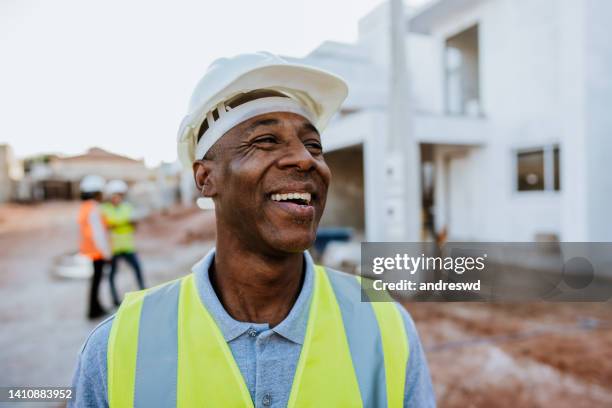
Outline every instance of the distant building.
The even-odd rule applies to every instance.
[[[26,187],[22,186],[21,190],[30,191],[29,198],[33,200],[52,199],[73,199],[79,197],[79,184],[83,177],[90,174],[98,174],[107,180],[116,179],[122,179],[130,185],[149,180],[149,171],[146,167],[143,160],[138,160],[112,153],[96,147],[89,149],[85,154],[64,157],[55,155],[41,156],[25,160],[24,166],[26,175],[22,182]]]
[[[14,198],[15,193],[16,179],[20,177],[20,172],[18,164],[13,155],[11,147],[5,144],[0,146],[0,203],[7,202]]]
[[[12,195],[11,165],[12,160],[12,154],[10,146],[6,145],[0,145],[0,203],[4,203],[10,200]]]
[[[612,13],[612,1],[437,0],[409,12],[406,21],[407,64],[412,86],[412,134],[420,150],[423,234],[426,238],[429,224],[436,233],[446,232],[451,240],[525,241],[558,239],[564,241],[612,241],[612,85],[612,27],[608,18]],[[386,2],[361,20],[357,44],[326,42],[302,59],[293,59],[338,73],[349,81],[350,93],[343,110],[328,127],[323,138],[327,160],[335,175],[322,225],[345,225],[364,231],[367,241],[385,240],[385,213],[392,210],[385,201],[385,159],[386,155],[389,49],[389,10]]]

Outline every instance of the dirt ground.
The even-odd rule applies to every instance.
[[[405,303],[415,321],[425,347],[439,407],[589,407],[612,406],[612,316],[610,304],[548,303],[508,305],[453,303]],[[88,285],[86,280],[55,279],[50,271],[57,256],[76,251],[78,238],[75,221],[78,203],[49,203],[35,206],[0,206],[0,385],[60,386],[69,384],[79,347],[96,323],[84,319]],[[210,215],[195,209],[177,209],[148,219],[138,226],[137,241],[147,284],[151,286],[187,273],[191,265],[207,252],[214,237],[214,221]],[[123,269],[118,278],[120,291],[135,290],[135,281],[129,270]],[[104,303],[110,306],[108,286],[104,284],[101,291]]]
[[[425,347],[436,391],[437,399],[440,407],[595,407],[612,406],[612,319],[610,304],[580,303],[547,303],[508,305],[453,303],[409,303],[405,305],[413,316]]]

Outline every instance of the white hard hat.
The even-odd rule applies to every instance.
[[[226,132],[239,123],[261,114],[272,112],[291,112],[300,114],[309,119],[320,133],[348,95],[348,88],[344,80],[337,76],[317,68],[290,62],[267,52],[239,55],[232,58],[223,58],[213,62],[195,88],[190,101],[187,114],[180,126],[178,133],[178,155],[181,163],[190,169],[194,160],[201,159],[211,146]],[[231,106],[231,101],[243,94],[260,90],[273,91],[277,96],[268,96]],[[198,141],[198,134],[202,125],[206,119],[206,129]]]
[[[84,193],[90,193],[101,192],[105,185],[105,179],[98,175],[87,175],[81,180],[80,185],[80,191]]]
[[[108,195],[119,194],[124,194],[127,192],[128,188],[127,184],[122,180],[112,180],[107,183],[107,184],[105,188],[106,192]]]

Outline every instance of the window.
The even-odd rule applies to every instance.
[[[544,153],[542,149],[538,151],[518,153],[518,190],[521,191],[544,190]]]
[[[445,72],[445,98],[446,110],[448,114],[455,115],[480,116],[481,112],[480,104],[479,77],[479,61],[478,26],[475,25],[451,37],[446,39],[445,46],[444,66]]]
[[[546,146],[548,147],[530,150],[517,151],[517,191],[560,191],[560,150],[558,146]]]

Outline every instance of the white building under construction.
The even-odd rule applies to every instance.
[[[403,182],[420,184],[423,238],[429,230],[446,233],[451,240],[522,241],[545,240],[578,241],[612,241],[612,42],[612,1],[599,0],[438,0],[406,13],[405,32],[408,77],[411,89],[411,124],[407,130],[420,154],[420,174],[406,174]],[[364,232],[367,241],[387,240],[389,206],[384,163],[388,157],[388,118],[390,46],[389,4],[385,3],[360,20],[358,41],[354,44],[324,43],[300,61],[341,74],[349,82],[350,94],[343,110],[324,133],[325,154],[335,177],[323,224],[349,226]]]

